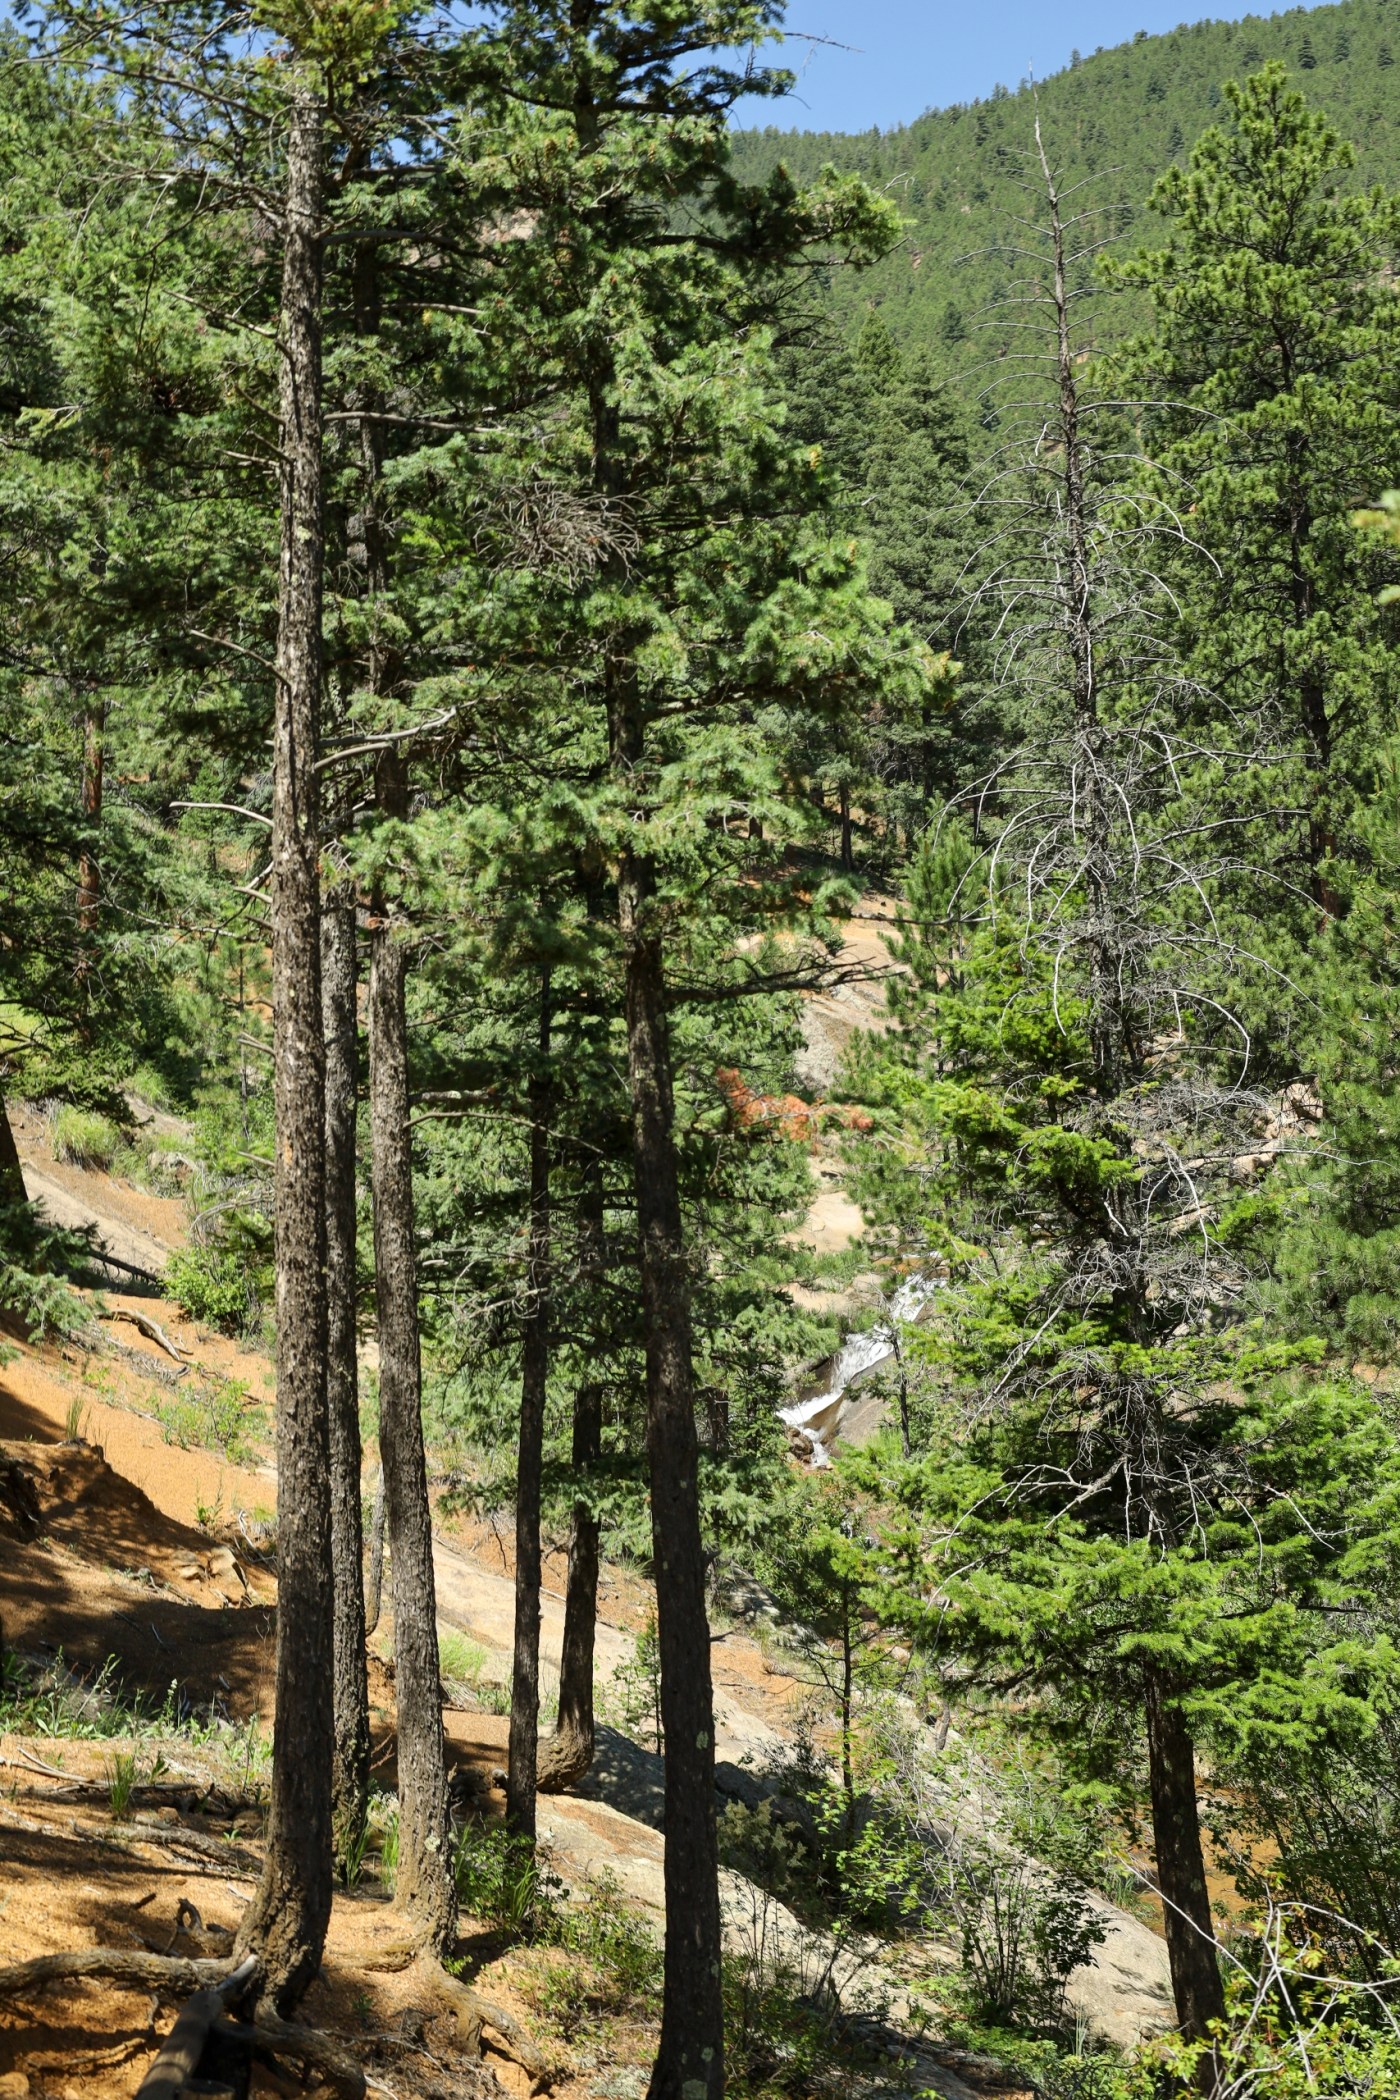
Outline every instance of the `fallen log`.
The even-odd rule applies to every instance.
[[[163,1990],[170,1994],[188,1993],[217,1984],[227,1976],[228,1966],[225,1959],[175,1957],[137,1951],[98,1947],[58,1952],[0,1970],[0,1999],[27,1996],[55,1982],[93,1978]]]
[[[104,1353],[114,1354],[147,1376],[166,1386],[176,1387],[190,1373],[192,1366],[185,1361],[173,1367],[146,1349],[136,1347],[108,1338],[104,1344]]]
[[[128,1262],[115,1256],[99,1245],[93,1247],[85,1254],[84,1258],[95,1263],[116,1269],[154,1285],[159,1286],[162,1280],[160,1276],[146,1268]]]
[[[188,1364],[188,1354],[173,1342],[165,1330],[153,1319],[141,1312],[125,1308],[103,1309],[98,1314],[99,1319],[107,1321],[124,1321],[133,1325],[148,1339],[153,1341],[178,1363],[184,1365]]]
[[[219,1987],[213,1986],[196,1991],[181,2008],[171,2032],[147,2071],[137,2091],[137,2100],[177,2100],[188,2081],[195,2076],[210,2033],[224,2006],[224,1998]]]

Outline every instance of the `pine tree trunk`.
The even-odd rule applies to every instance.
[[[356,926],[353,896],[342,895],[327,903],[322,919],[322,996],[326,1057],[326,1187],[328,1335],[327,1369],[333,1581],[334,1723],[332,1810],[337,1857],[343,1860],[356,1848],[363,1830],[368,1798],[370,1746],[367,1682],[356,1329],[356,1112],[357,1090]]]
[[[265,1872],[239,1933],[235,1961],[251,1953],[260,1963],[256,1989],[284,2012],[295,2005],[319,1967],[331,1906],[332,1616],[326,1366],[324,1071],[320,981],[317,749],[322,660],[321,341],[322,106],[304,85],[295,91],[290,117],[280,338],[281,512],[278,645],[273,729],[272,960],[274,1037],[278,1527],[279,1566],[274,1751]]]
[[[627,1047],[647,1389],[647,1441],[657,1607],[661,1710],[665,1737],[664,1853],[665,1942],[661,2031],[647,2100],[719,2100],[724,2088],[722,1950],[714,1776],[714,1719],[699,1491],[690,1288],[680,1202],[662,936],[655,917],[655,871],[648,858],[624,846],[616,875],[618,923],[624,962]],[[624,793],[631,788],[644,756],[645,728],[626,631],[616,635],[604,675],[611,771]],[[605,497],[626,494],[614,374],[598,372],[590,385],[595,487]],[[596,138],[597,112],[587,92],[575,97],[573,113],[582,145]]]
[[[371,1514],[368,1576],[366,1588],[365,1623],[366,1638],[377,1630],[381,1613],[386,1522],[384,1473],[382,1462],[378,1469]]]
[[[0,1093],[0,1208],[27,1204],[28,1199],[23,1176],[23,1171],[12,1129],[9,1122],[3,1095]]]
[[[594,1760],[596,1732],[594,1700],[595,1644],[600,1557],[598,1520],[589,1503],[577,1498],[572,1513],[557,1719],[553,1736],[540,1746],[537,1770],[537,1791],[546,1793],[565,1792],[587,1773]],[[582,1381],[576,1391],[573,1420],[572,1461],[575,1471],[586,1474],[601,1455],[602,1388],[593,1381]]]
[[[843,780],[839,788],[840,850],[840,864],[845,871],[852,871],[854,867],[853,836],[849,784]]]
[[[421,1414],[421,1371],[408,1089],[405,948],[378,911],[372,937],[369,1012],[369,1071],[377,1321],[380,1357],[380,1448],[384,1474],[394,1631],[400,1845],[394,1898],[434,1952],[445,1952],[455,1930],[455,1902],[448,1855],[448,1814],[430,1510]],[[390,818],[405,815],[407,790],[401,761],[391,747],[378,761],[379,808]]]
[[[1157,1875],[1164,1909],[1169,1960],[1178,2025],[1188,2040],[1204,2040],[1211,2022],[1224,2019],[1224,1998],[1217,1959],[1201,1842],[1192,1739],[1165,1673],[1153,1668],[1146,1678],[1146,1725]],[[1214,2065],[1203,2060],[1202,2090],[1214,2089]]]
[[[542,975],[539,1028],[539,1066],[531,1081],[530,1213],[517,1470],[514,1647],[505,1816],[512,1829],[533,1842],[536,1827],[541,1603],[541,1483],[549,1350],[550,1176],[549,1067],[551,1021],[549,975]]]
[[[536,1789],[541,1792],[561,1792],[573,1785],[591,1768],[595,1749],[594,1675],[599,1562],[599,1524],[590,1502],[579,1496],[573,1506],[570,1541],[557,1718],[554,1735],[539,1748]],[[579,1281],[585,1291],[601,1292],[605,1278],[605,1213],[601,1163],[589,1161],[580,1207]],[[602,1386],[586,1379],[577,1388],[574,1400],[571,1461],[575,1474],[586,1479],[601,1457]]]
[[[653,881],[649,864],[626,852],[619,867],[618,900],[626,970],[626,1016],[647,1382],[647,1430],[665,1756],[665,1954],[662,2029],[648,2100],[718,2100],[723,2088],[723,2023],[718,1858],[714,1782],[714,1720],[699,1497],[690,1295],[678,1184],[662,947],[653,919]]]

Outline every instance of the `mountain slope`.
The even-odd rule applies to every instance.
[[[1357,150],[1356,182],[1400,183],[1400,0],[1340,0],[1340,4],[1196,25],[1096,53],[1040,84],[1039,107],[1046,140],[1064,185],[1094,178],[1083,198],[1110,214],[1118,248],[1156,240],[1160,223],[1143,207],[1154,180],[1173,159],[1181,160],[1219,111],[1222,84],[1275,57]],[[839,273],[829,289],[834,310],[849,325],[877,310],[901,345],[924,345],[950,371],[977,359],[979,317],[1012,280],[1015,262],[1004,252],[1010,215],[1035,211],[1021,180],[1033,141],[1034,103],[1025,85],[1014,94],[1001,87],[989,99],[932,111],[898,130],[852,135],[767,129],[735,132],[735,168],[753,178],[781,161],[801,180],[828,162],[861,172],[898,200],[910,223],[903,246],[868,274]],[[1126,316],[1104,309],[1098,326],[1112,332]]]

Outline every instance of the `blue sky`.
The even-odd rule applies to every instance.
[[[1015,0],[788,0],[787,39],[777,59],[800,76],[795,97],[784,103],[749,102],[738,111],[736,122],[831,130],[887,129],[916,117],[926,109],[988,95],[999,80],[1012,88],[1031,69],[1041,77],[1066,65],[1075,47],[1087,56],[1096,46],[1128,42],[1139,28],[1155,33],[1208,17],[1236,20],[1248,12],[1270,13],[1268,4],[1193,6],[1184,0]]]

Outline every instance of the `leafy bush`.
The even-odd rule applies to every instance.
[[[1308,1904],[1315,1935],[1327,1946],[1330,1963],[1344,1971],[1375,1977],[1389,1969],[1393,1952],[1400,1944],[1400,1718],[1392,1697],[1342,1711],[1346,1726],[1329,1728],[1319,1741],[1312,1730],[1275,1728],[1227,1768],[1234,1784],[1212,1802],[1212,1835],[1219,1857],[1231,1860],[1238,1889],[1261,1911],[1280,1899]],[[1395,1639],[1395,1630],[1377,1614],[1369,1630],[1376,1654]]]
[[[471,1818],[457,1834],[452,1868],[459,1904],[470,1914],[516,1937],[553,1937],[562,1885],[538,1857],[532,1845],[501,1825]]]
[[[1213,2090],[1233,2100],[1400,2100],[1400,2040],[1394,1967],[1381,1983],[1351,1982],[1329,1969],[1325,1947],[1316,1936],[1317,1917],[1302,1905],[1274,1911],[1266,1928],[1252,1943],[1242,1935],[1231,1950],[1240,1957],[1226,1981],[1227,2020],[1213,2046]],[[1112,2093],[1112,2100],[1152,2100],[1202,2087],[1208,2045],[1184,2043],[1178,2034],[1168,2034],[1140,2049]]]
[[[990,2025],[1011,2029],[1023,2025],[1054,2035],[1066,2028],[1066,1989],[1071,1972],[1086,1963],[1107,1932],[1083,1890],[998,1845],[955,1841],[950,1846],[944,1893],[948,1911],[960,1934],[969,2006],[976,2017]]]
[[[814,2092],[836,2090],[834,2075],[841,2067],[869,2071],[868,2021],[882,2022],[884,2005],[861,2004],[857,1982],[866,1963],[861,1953],[831,1936],[793,1932],[791,1919],[768,1893],[750,1882],[726,1902],[727,1951],[722,1972],[728,2091],[744,2100],[806,2100]]]
[[[231,1335],[256,1332],[273,1295],[271,1231],[265,1219],[250,1213],[234,1213],[226,1220],[218,1237],[177,1251],[170,1257],[165,1274],[166,1289],[190,1317]]]
[[[111,1120],[102,1114],[65,1104],[57,1110],[53,1125],[53,1149],[58,1159],[86,1168],[109,1169],[122,1143],[122,1133]]]

